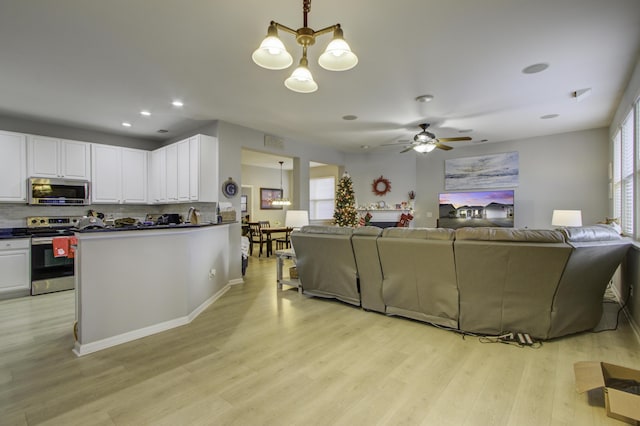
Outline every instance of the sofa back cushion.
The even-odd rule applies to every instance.
[[[564,235],[567,241],[572,242],[612,241],[621,240],[622,238],[618,232],[618,231],[609,225],[601,224],[596,224],[596,225],[573,227],[565,227],[560,230]]]
[[[483,229],[457,229],[454,247],[458,286],[460,297],[460,326],[462,330],[486,334],[498,334],[504,332],[526,332],[537,338],[547,338],[550,327],[551,308],[556,290],[564,269],[572,250],[571,246],[563,242],[562,234],[556,231],[516,230],[510,231]]]
[[[382,294],[387,313],[399,315],[423,321],[458,328],[458,298],[453,251],[453,231],[449,229],[423,228],[386,228],[377,242],[383,276]]]
[[[539,243],[561,243],[565,241],[562,232],[555,230],[544,230],[522,229],[512,228],[478,227],[476,228],[466,227],[464,228],[458,228],[455,232],[455,240],[462,240],[502,241],[506,242],[511,241]]]
[[[296,265],[303,293],[314,296],[334,298],[356,305],[360,305],[360,299],[357,280],[357,271],[351,242],[352,228],[343,228],[332,226],[304,226],[300,231],[292,232],[291,237],[292,245],[296,254]]]

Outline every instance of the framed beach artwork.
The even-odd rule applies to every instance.
[[[451,190],[490,188],[518,187],[519,175],[519,156],[517,151],[497,154],[472,157],[458,158],[445,160],[445,190]]]

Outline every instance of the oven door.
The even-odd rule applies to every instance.
[[[31,294],[34,295],[72,289],[75,287],[74,268],[74,259],[65,257],[54,257],[52,241],[52,237],[33,237],[31,245],[31,277],[32,281],[31,290]]]

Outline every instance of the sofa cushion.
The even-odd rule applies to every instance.
[[[455,230],[444,228],[406,228],[390,227],[383,230],[382,236],[385,238],[400,238],[417,239],[440,240],[454,240],[455,234]]]
[[[605,224],[596,224],[596,225],[573,227],[565,227],[560,230],[566,236],[567,241],[574,242],[602,241],[611,240],[619,240],[622,238],[614,228]]]
[[[308,225],[302,227],[298,232],[316,234],[321,234],[344,235],[351,235],[355,229],[348,227],[329,226],[315,225]]]
[[[455,230],[455,239],[460,240],[504,241],[533,242],[538,243],[561,243],[565,241],[562,232],[555,230],[541,230],[491,227],[479,228],[466,227]]]

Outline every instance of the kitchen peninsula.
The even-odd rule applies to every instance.
[[[80,356],[189,323],[200,313],[226,292],[231,284],[237,284],[229,281],[229,224],[203,224],[199,225],[182,225],[120,230],[100,229],[76,233],[77,245],[75,268],[76,286],[76,342],[73,350],[76,355]]]

